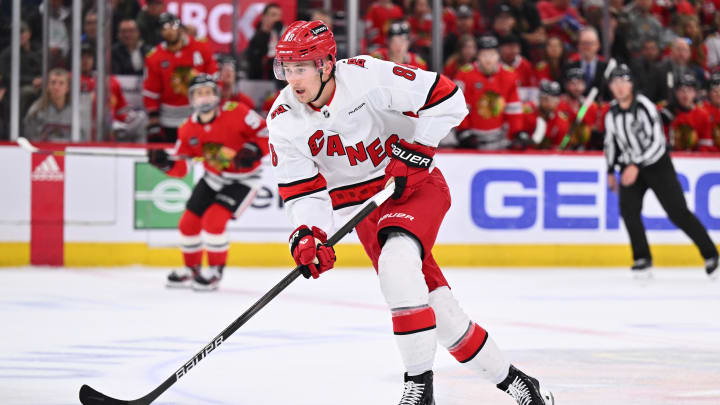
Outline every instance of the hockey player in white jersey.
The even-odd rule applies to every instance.
[[[335,252],[324,244],[333,225],[333,210],[342,212],[362,203],[384,187],[391,178],[396,179],[394,196],[371,214],[356,227],[357,233],[378,274],[381,289],[391,312],[394,333],[406,371],[401,405],[433,405],[433,362],[438,341],[460,362],[495,384],[522,405],[553,405],[552,394],[541,389],[539,382],[511,365],[486,331],[466,315],[454,298],[446,281],[431,252],[442,220],[450,205],[450,194],[440,169],[434,166],[433,157],[439,141],[468,114],[463,94],[453,82],[442,75],[365,56],[336,61],[336,45],[332,32],[320,21],[296,21],[288,27],[276,46],[275,73],[277,78],[289,82],[275,102],[267,118],[270,135],[270,152],[278,186],[292,224],[297,227],[290,237],[291,254],[306,276],[315,278],[335,265]]]

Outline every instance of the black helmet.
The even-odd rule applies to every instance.
[[[558,97],[562,93],[560,84],[556,81],[542,80],[540,84],[539,90],[542,95],[546,95]]]
[[[565,76],[565,80],[568,81],[575,79],[579,79],[584,81],[585,75],[583,69],[579,68],[569,68],[566,72]]]
[[[696,78],[693,74],[687,73],[682,73],[678,79],[676,88],[685,87],[691,87],[696,89],[698,86],[698,82]]]
[[[391,23],[390,28],[389,26],[387,37],[389,38],[393,36],[404,35],[408,36],[410,31],[409,24],[405,21],[399,20]]]
[[[498,41],[496,37],[491,35],[484,35],[479,38],[478,43],[478,50],[494,49],[498,48]]]
[[[176,15],[169,12],[164,12],[159,16],[158,21],[160,26],[163,27],[167,24],[170,24],[179,27],[181,22],[179,18]]]
[[[609,78],[609,82],[612,82],[616,78],[621,78],[633,82],[632,72],[627,65],[623,63],[617,66],[610,74]]]
[[[219,105],[220,99],[220,91],[216,82],[212,76],[204,73],[200,73],[191,79],[188,89],[188,95],[192,108],[197,112],[205,113],[214,110]],[[193,94],[198,88],[204,86],[211,86],[217,98],[216,100],[208,103],[195,104],[193,100]]]
[[[709,81],[709,87],[712,88],[719,86],[720,86],[720,72],[716,72],[711,75]]]

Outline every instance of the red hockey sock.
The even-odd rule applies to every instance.
[[[186,210],[183,214],[179,222],[180,238],[180,245],[183,256],[185,266],[190,267],[200,266],[202,261],[202,254],[203,250],[202,245],[201,232],[202,226],[200,218],[192,212]]]
[[[229,246],[228,238],[225,230],[227,222],[231,219],[232,213],[226,208],[218,204],[212,204],[204,214],[202,220],[202,228],[204,231],[204,245],[207,252],[209,266],[225,265],[227,260],[227,253]]]

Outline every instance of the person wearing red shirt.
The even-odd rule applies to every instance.
[[[229,58],[222,60],[219,64],[219,83],[221,99],[221,105],[228,101],[233,101],[245,104],[247,106],[251,109],[255,109],[255,102],[251,97],[237,89],[237,77],[235,61]]]
[[[702,107],[707,111],[711,122],[711,139],[699,139],[698,148],[701,151],[720,152],[720,73],[714,73],[709,80],[708,100],[702,103]]]
[[[396,21],[391,24],[387,34],[387,48],[381,48],[376,51],[371,53],[371,56],[379,59],[391,61],[400,64],[408,65],[422,69],[427,71],[427,65],[423,58],[413,52],[409,52],[410,42],[409,35],[410,29],[408,23],[404,21]]]
[[[463,90],[469,111],[468,115],[457,128],[457,135],[460,146],[464,148],[497,150],[506,148],[522,128],[522,105],[519,98],[517,88],[517,76],[500,64],[497,39],[492,36],[482,36],[479,41],[479,50],[477,60],[474,64],[463,66],[458,73],[455,80]]]
[[[391,0],[378,0],[369,6],[365,19],[365,25],[367,29],[366,33],[368,45],[370,51],[385,46],[386,42],[386,35],[390,26],[392,21],[401,19],[405,16],[402,8],[397,5],[393,4]]]
[[[229,220],[240,215],[250,204],[255,196],[258,185],[261,158],[268,153],[268,139],[265,119],[242,103],[228,102],[220,106],[219,88],[210,75],[200,74],[192,79],[188,91],[194,113],[179,127],[177,143],[172,153],[173,160],[164,149],[148,149],[148,158],[150,163],[170,176],[183,178],[189,170],[185,159],[203,157],[204,175],[194,188],[179,223],[180,241],[185,267],[170,274],[167,280],[167,287],[191,287],[195,290],[214,290],[218,288],[226,262],[229,242],[226,232],[226,225]],[[201,267],[204,246],[209,265],[205,270]]]
[[[145,72],[145,79],[143,83],[143,102],[149,118],[148,137],[148,142],[175,142],[179,125],[190,115],[191,111],[187,95],[189,83],[194,76],[200,73],[216,74],[217,66],[211,51],[206,42],[197,41],[182,31],[179,18],[170,13],[163,13],[159,18],[162,28],[162,34],[165,41],[158,45],[146,55]]]
[[[668,128],[668,137],[673,150],[698,150],[700,145],[707,145],[712,143],[711,119],[707,109],[699,106],[696,102],[698,83],[693,74],[683,74],[678,79],[674,94],[674,101],[662,110],[662,116]]]
[[[567,114],[559,109],[561,90],[560,84],[557,82],[545,80],[541,82],[539,90],[539,101],[537,107],[531,103],[526,104],[529,109],[524,116],[524,122],[523,129],[525,134],[527,134],[535,147],[541,149],[556,149],[561,142],[563,138],[569,129],[570,125]]]
[[[518,80],[518,94],[522,102],[536,102],[538,98],[538,85],[535,78],[535,73],[533,68],[529,61],[521,55],[521,48],[520,37],[513,34],[509,34],[499,39],[499,46],[500,60],[507,69],[515,72]]]
[[[569,68],[566,74],[565,87],[565,93],[561,98],[558,106],[558,110],[564,112],[571,123],[575,121],[579,110],[585,99],[584,95],[586,88],[584,73],[581,68]],[[601,146],[603,141],[602,134],[597,130],[600,110],[597,103],[593,102],[588,108],[580,124],[574,128],[574,129],[567,147],[569,149],[582,149],[588,147],[591,138],[598,138]]]
[[[548,35],[554,35],[560,37],[566,45],[571,46],[575,44],[577,40],[577,35],[581,28],[584,26],[585,22],[576,9],[570,4],[570,0],[545,0],[537,2],[537,8],[544,26],[546,27]]]

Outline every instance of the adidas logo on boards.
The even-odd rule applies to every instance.
[[[41,164],[36,167],[33,171],[31,175],[32,180],[37,181],[61,181],[64,179],[64,175],[62,171],[61,171],[57,162],[53,156],[49,155]]]

